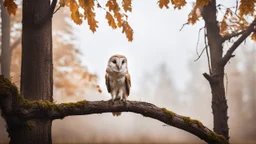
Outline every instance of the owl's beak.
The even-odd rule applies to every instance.
[[[117,65],[118,70],[120,71],[121,67],[122,67],[122,63],[120,61]]]

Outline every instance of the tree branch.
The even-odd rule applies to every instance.
[[[227,65],[226,64],[230,59],[230,58],[234,57],[233,53],[242,42],[253,32],[255,28],[254,28],[256,24],[256,17],[251,24],[249,26],[242,34],[237,41],[234,42],[234,43],[229,49],[222,59],[221,58],[220,64],[223,66]]]
[[[242,30],[241,32],[235,33],[228,35],[227,35],[222,38],[222,42],[225,42],[226,40],[230,40],[231,38],[236,37],[242,34],[248,30]]]
[[[182,116],[175,113],[164,108],[160,108],[150,103],[145,102],[131,101],[127,101],[124,103],[120,101],[115,101],[113,104],[112,101],[81,101],[74,103],[71,102],[69,103],[56,104],[52,102],[46,101],[35,101],[27,100],[22,97],[18,94],[18,88],[7,79],[0,75],[0,106],[2,113],[2,115],[9,124],[14,123],[18,124],[31,119],[61,119],[67,116],[97,114],[113,112],[131,112],[144,115],[142,116],[153,118],[172,126],[183,130],[195,135],[208,143],[215,144],[229,144],[225,137],[217,134],[212,131],[206,127],[199,121],[191,119],[188,117]]]
[[[57,2],[57,0],[52,0],[52,3],[49,10],[48,11],[48,12],[45,17],[44,16],[41,20],[40,18],[39,20],[34,22],[34,26],[37,28],[39,28],[44,25],[47,21],[51,19],[54,13],[54,10],[56,6]]]
[[[48,104],[38,103],[33,103],[30,108],[25,109],[21,109],[19,113],[22,117],[27,119],[36,118],[43,118],[47,117],[51,119],[61,119],[67,116],[77,115],[81,115],[98,114],[112,112],[131,112],[141,114],[146,117],[150,117],[158,120],[167,124],[186,131],[191,133],[197,136],[205,141],[209,143],[228,143],[224,137],[216,134],[206,127],[200,122],[196,120],[193,120],[188,117],[182,116],[174,113],[164,108],[160,108],[152,104],[145,102],[131,101],[127,101],[125,105],[122,101],[116,101],[113,105],[111,101],[81,101],[76,103],[69,103],[55,104],[48,102]]]

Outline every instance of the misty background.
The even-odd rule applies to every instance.
[[[187,22],[188,15],[192,7],[193,1],[189,1],[186,7],[181,10],[165,9],[160,9],[157,4],[157,1],[145,1],[133,1],[133,12],[129,14],[129,22],[134,31],[134,38],[133,42],[128,42],[124,34],[119,30],[113,30],[109,27],[106,19],[104,10],[100,9],[96,9],[96,18],[99,22],[99,27],[95,33],[90,32],[86,21],[81,25],[75,25],[71,20],[68,8],[62,8],[54,15],[53,20],[54,76],[54,101],[58,103],[65,102],[83,100],[107,100],[111,98],[107,91],[105,84],[105,71],[109,57],[114,54],[122,54],[126,56],[128,60],[128,67],[131,78],[131,93],[127,100],[145,101],[171,110],[178,114],[188,116],[194,119],[198,119],[205,125],[211,129],[213,128],[213,119],[211,105],[211,93],[208,82],[201,74],[208,71],[206,55],[205,52],[198,61],[194,62],[197,57],[196,48],[199,29],[204,26],[203,21],[197,22],[194,26],[187,25],[180,31],[183,24]],[[149,142],[166,143],[178,142],[203,143],[200,139],[186,132],[170,126],[165,126],[165,124],[156,120],[144,117],[138,114],[123,112],[120,117],[113,117],[111,113],[90,115],[84,116],[67,117],[62,120],[54,120],[52,130],[53,142],[92,142],[96,143],[101,142],[136,142],[145,143]],[[256,100],[254,87],[256,82],[255,75],[256,69],[254,64],[256,60],[255,43],[248,39],[245,44],[241,45],[236,52],[236,57],[231,60],[226,68],[226,90],[229,109],[228,110],[231,143],[246,142],[256,142],[256,127],[254,123],[256,116],[255,106]],[[21,48],[20,43],[12,52],[11,76],[13,80],[19,87]],[[20,39],[21,29],[21,9],[19,9],[15,17],[11,17],[11,44]],[[4,127],[4,122],[1,118],[0,125],[0,142],[8,142],[8,137]],[[221,3],[228,7],[236,5],[234,0],[222,0]],[[204,46],[203,35],[203,30],[199,36],[200,40],[198,50],[200,53]],[[103,5],[107,2],[104,0],[98,0]],[[221,17],[222,13],[217,14]],[[226,47],[230,46],[227,42]]]

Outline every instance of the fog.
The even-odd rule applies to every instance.
[[[197,22],[195,26],[187,25],[180,31],[183,24],[186,23],[188,14],[192,6],[192,0],[188,1],[188,5],[182,10],[164,9],[160,9],[157,5],[157,1],[143,1],[133,1],[133,12],[129,14],[129,22],[134,31],[134,38],[133,42],[128,42],[124,34],[119,30],[113,30],[109,27],[103,10],[96,9],[96,17],[99,22],[99,27],[95,33],[90,32],[86,21],[81,25],[75,25],[69,18],[68,21],[72,26],[73,39],[75,47],[81,51],[80,60],[90,73],[95,74],[102,93],[100,93],[93,87],[87,86],[83,88],[81,83],[77,83],[80,91],[68,96],[61,90],[57,88],[54,89],[54,101],[58,103],[72,101],[86,100],[90,101],[99,100],[108,100],[111,98],[107,91],[105,84],[105,71],[109,57],[114,54],[122,54],[126,56],[128,60],[128,67],[131,78],[132,87],[128,100],[144,101],[152,103],[160,107],[164,107],[178,114],[191,117],[200,121],[209,128],[213,130],[213,119],[211,105],[211,91],[208,83],[201,74],[208,71],[207,61],[205,53],[198,61],[194,62],[197,57],[196,52],[196,47],[199,29],[204,25],[203,21]],[[182,130],[166,125],[161,122],[135,113],[123,112],[120,117],[115,117],[110,113],[67,117],[53,122],[52,133],[54,143],[120,143],[205,143],[195,136]],[[229,107],[228,111],[231,142],[236,143],[242,142],[243,143],[256,142],[256,126],[253,126],[254,118],[256,118],[255,105],[256,100],[255,95],[255,88],[251,86],[256,82],[255,75],[255,42],[248,40],[246,44],[243,44],[236,53],[236,57],[232,59],[226,68],[227,75],[225,79],[227,98]],[[58,16],[53,22],[53,28],[60,29],[62,22]],[[0,142],[7,142],[8,140],[6,131],[2,130],[0,137]],[[198,52],[203,49],[203,34],[201,32]],[[223,4],[229,6],[234,4],[234,0],[222,0]],[[61,83],[62,77],[56,77]],[[225,44],[225,50],[230,45]],[[105,0],[100,1],[104,5]],[[0,122],[3,127],[4,122]]]

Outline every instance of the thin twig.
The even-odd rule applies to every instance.
[[[185,27],[183,26],[190,24],[188,22],[186,23],[184,23],[180,29],[179,31],[180,31]]]
[[[54,14],[63,6],[59,6],[53,13]]]
[[[195,63],[198,59],[199,60],[207,46],[205,46],[198,57],[196,57],[198,58],[194,60]]]
[[[235,14],[237,14],[238,6],[238,0],[236,0],[236,5],[235,10]]]
[[[207,32],[205,27],[204,32],[205,32],[204,39],[206,52],[207,56],[208,65],[210,76],[212,74],[210,61],[208,49],[207,38]]]
[[[199,56],[198,52],[198,48],[200,39],[200,34],[201,30],[205,27],[203,27],[199,29],[198,33],[198,37],[196,46],[196,50],[197,56]]]

